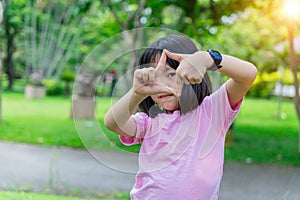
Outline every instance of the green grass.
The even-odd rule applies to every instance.
[[[228,145],[226,149],[225,158],[228,160],[243,162],[247,160],[257,163],[288,164],[300,166],[300,155],[297,151],[298,137],[298,126],[296,114],[292,100],[285,100],[282,104],[282,113],[286,114],[286,119],[276,118],[277,100],[275,99],[266,100],[262,99],[245,99],[240,112],[234,124],[234,139],[232,144]]]
[[[3,120],[0,124],[0,140],[4,140],[37,144],[46,145],[66,146],[80,148],[84,147],[111,150],[116,150],[120,148],[137,152],[140,146],[125,147],[118,141],[118,135],[107,130],[103,124],[103,118],[105,113],[111,105],[111,99],[102,97],[97,99],[97,110],[96,112],[97,120],[78,120],[74,121],[70,116],[71,104],[71,99],[66,97],[47,97],[43,99],[30,100],[25,98],[22,93],[13,93],[5,92],[3,95]],[[241,111],[236,120],[234,125],[234,141],[226,147],[225,158],[228,160],[241,162],[250,161],[257,163],[270,163],[296,165],[300,166],[300,155],[297,151],[298,135],[298,127],[296,115],[292,100],[284,100],[282,106],[282,112],[286,113],[286,119],[280,119],[273,117],[276,113],[277,103],[277,99],[252,99],[246,98],[242,106]]]
[[[97,121],[93,120],[75,120],[71,118],[71,97],[46,97],[42,99],[26,99],[22,93],[8,92],[4,92],[2,102],[3,120],[0,124],[0,140],[46,145],[65,146],[80,148],[84,147],[111,150],[121,147],[126,150],[137,152],[139,150],[139,146],[125,147],[121,144],[118,138],[118,135],[106,129],[103,123],[103,119],[106,112],[111,105],[111,99],[103,97],[97,99],[97,108],[96,113],[97,117]]]
[[[26,99],[22,94],[16,93],[4,93],[2,102],[3,112],[3,121],[0,125],[1,132],[0,137],[3,140],[7,140],[19,142],[33,143],[37,143],[49,145],[53,145],[77,147],[82,147],[82,144],[77,134],[74,124],[74,122],[70,117],[71,100],[69,98],[57,97],[54,98],[50,97],[43,99],[33,99],[35,100]]]
[[[18,192],[0,191],[0,199],[10,200],[83,200],[83,198],[70,197],[60,196],[49,194],[40,194],[32,193]],[[129,196],[125,194],[118,193],[107,197],[91,198],[88,199],[84,198],[87,200],[129,200]]]

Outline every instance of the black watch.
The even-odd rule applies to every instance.
[[[209,49],[208,52],[213,59],[214,60],[214,64],[210,67],[206,69],[208,70],[215,71],[218,69],[222,68],[222,64],[221,66],[220,64],[222,60],[222,56],[221,53],[215,50],[213,50]]]

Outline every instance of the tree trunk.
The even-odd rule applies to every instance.
[[[3,68],[2,61],[2,53],[0,50],[0,121],[2,121],[2,66]]]
[[[17,33],[16,31],[12,32],[9,24],[7,18],[4,23],[6,40],[6,56],[4,59],[4,70],[8,77],[8,84],[7,88],[8,90],[12,90],[13,89],[14,77],[15,74],[13,60],[13,54],[15,51],[15,47],[14,40]]]
[[[2,52],[0,49],[0,121],[2,121],[2,73],[3,63],[2,56]],[[0,4],[0,14],[1,12],[0,19],[0,24],[2,24],[3,18],[3,5],[1,1]]]
[[[290,65],[294,80],[294,83],[293,83],[295,90],[294,103],[298,119],[298,151],[300,154],[300,114],[299,95],[299,87],[297,73],[297,64],[294,47],[294,28],[292,23],[289,23],[288,28],[289,38],[290,56]]]
[[[5,73],[7,74],[8,78],[8,84],[7,88],[8,90],[12,90],[13,89],[14,77],[15,72],[14,71],[13,57],[14,49],[13,39],[9,38],[11,39],[7,39],[6,56],[4,60]]]

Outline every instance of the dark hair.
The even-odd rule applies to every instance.
[[[195,45],[188,37],[181,35],[170,35],[165,37],[161,38],[153,43],[146,49],[142,55],[139,60],[139,67],[142,68],[149,66],[148,64],[155,63],[157,62],[157,57],[162,54],[163,48],[173,53],[192,54],[198,51],[197,47]],[[196,84],[188,85],[184,84],[182,89],[182,93],[179,101],[181,113],[184,114],[194,109],[200,105],[205,97],[210,95],[211,85],[209,77],[206,72],[203,80],[200,84]],[[158,106],[155,106],[155,103],[150,96],[149,96],[140,103],[139,107],[141,111],[146,113],[149,117],[155,117],[159,113],[165,112],[162,110],[160,110]],[[176,70],[180,63],[167,57],[167,62],[169,66]]]

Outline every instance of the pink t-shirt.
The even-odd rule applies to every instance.
[[[133,138],[120,136],[121,143],[128,145],[142,143],[139,155],[139,171],[136,176],[136,182],[131,190],[130,195],[132,200],[168,200],[172,199],[181,200],[214,200],[218,199],[219,186],[223,173],[224,145],[225,137],[227,131],[239,110],[241,102],[232,110],[227,95],[225,83],[219,90],[204,99],[200,106],[185,115],[181,115],[179,110],[171,114],[159,114],[153,118],[148,117],[145,113],[137,113],[133,116],[137,126],[136,136]]]

